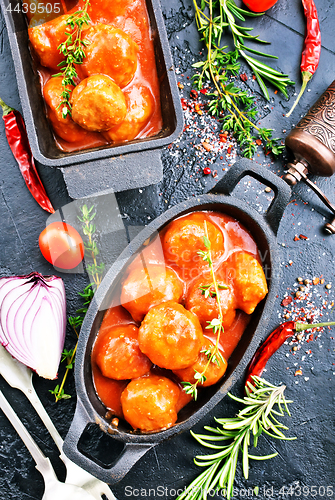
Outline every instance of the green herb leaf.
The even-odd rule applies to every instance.
[[[211,244],[209,238],[206,236],[203,237],[204,244],[207,249],[210,249],[211,248]]]
[[[276,387],[262,378],[254,377],[255,387],[247,391],[247,396],[242,399],[229,394],[229,396],[243,404],[244,408],[233,418],[215,418],[216,422],[222,427],[204,427],[211,434],[196,434],[191,430],[192,435],[202,446],[215,450],[209,454],[197,456],[194,461],[198,466],[205,467],[204,471],[178,496],[177,500],[203,500],[206,496],[205,489],[211,490],[218,484],[220,488],[225,488],[228,500],[232,497],[238,459],[240,451],[242,452],[242,466],[244,476],[247,480],[249,473],[249,460],[266,460],[274,458],[278,453],[260,456],[249,454],[250,438],[250,433],[257,429],[257,436],[264,432],[269,434],[264,426],[264,416],[267,415],[266,426],[270,423],[272,430],[276,432],[279,439],[296,439],[285,437],[279,429],[284,426],[273,417],[274,407],[282,402],[286,408],[288,401],[285,400],[284,394],[285,386]],[[226,445],[217,444],[223,440],[228,440]],[[254,488],[255,496],[259,491],[259,487]],[[282,436],[278,436],[278,431]]]

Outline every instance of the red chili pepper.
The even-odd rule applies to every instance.
[[[335,325],[335,322],[320,323],[314,324],[307,324],[291,321],[289,321],[282,324],[272,332],[256,352],[249,366],[246,378],[246,387],[248,382],[253,383],[252,376],[261,376],[266,365],[271,356],[275,353],[284,342],[286,340],[291,337],[296,333],[313,328]]]
[[[47,195],[41,180],[38,174],[31,151],[23,118],[18,111],[6,105],[0,97],[0,105],[3,111],[3,118],[5,125],[5,131],[8,142],[14,156],[19,165],[20,170],[28,188],[34,198],[43,209],[53,214],[55,211]]]
[[[321,34],[316,7],[313,0],[302,0],[302,2],[306,19],[306,33],[302,55],[301,63],[302,81],[303,83],[299,94],[291,109],[286,116],[290,116],[300,99],[306,88],[307,84],[314,74],[318,66],[321,52]]]

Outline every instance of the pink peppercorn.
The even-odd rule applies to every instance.
[[[205,167],[203,170],[203,172],[206,176],[207,175],[211,174],[211,169],[209,167]]]

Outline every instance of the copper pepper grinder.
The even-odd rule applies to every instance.
[[[321,190],[307,176],[308,173],[329,177],[335,173],[335,80],[307,113],[307,114],[288,135],[285,141],[288,152],[292,154],[295,160],[288,164],[289,169],[285,177],[286,183],[293,185],[302,180],[312,189],[332,212],[334,215],[332,222],[325,224],[325,230],[330,234],[335,234],[335,206],[329,201]]]

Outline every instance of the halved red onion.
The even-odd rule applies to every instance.
[[[54,276],[43,276],[36,271],[26,276],[0,278],[0,342],[12,356],[32,369],[39,375],[48,379],[56,379],[64,344],[66,328],[66,301],[64,284],[61,278]]]

